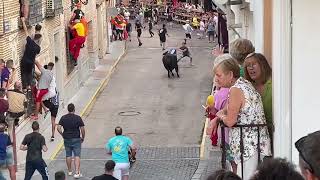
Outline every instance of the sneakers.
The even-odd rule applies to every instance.
[[[68,176],[72,176],[73,174],[73,172],[68,172]]]
[[[74,174],[74,178],[77,179],[81,178],[82,176],[82,174],[80,173],[78,174]]]
[[[142,44],[140,41],[139,46],[139,47],[143,45]]]

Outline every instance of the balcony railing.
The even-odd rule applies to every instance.
[[[243,155],[244,153],[243,134],[243,128],[256,128],[257,130],[258,135],[257,139],[258,139],[257,145],[258,159],[258,166],[261,162],[261,157],[260,152],[261,154],[260,141],[260,128],[265,127],[267,127],[267,124],[250,124],[246,125],[236,125],[231,128],[240,128],[240,148],[241,158],[240,156],[241,162],[241,170],[242,180],[244,176],[244,171],[243,167],[244,161]],[[222,151],[221,164],[223,169],[226,169],[226,150],[225,127],[226,127],[222,121],[220,121],[221,133],[221,145]]]

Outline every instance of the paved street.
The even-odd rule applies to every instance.
[[[103,173],[103,163],[111,157],[105,154],[104,145],[110,137],[114,136],[114,128],[119,125],[124,129],[124,133],[134,140],[139,149],[136,164],[132,167],[130,178],[139,180],[156,179],[160,180],[169,179],[191,179],[199,164],[199,147],[204,120],[204,113],[201,106],[210,92],[212,78],[211,73],[213,61],[211,54],[213,44],[209,45],[207,40],[198,40],[194,35],[194,40],[188,43],[191,48],[194,66],[190,66],[188,58],[179,62],[180,78],[167,79],[167,73],[162,63],[162,53],[157,35],[151,39],[145,30],[142,35],[143,46],[138,48],[134,32],[132,42],[128,42],[128,54],[121,60],[110,81],[106,87],[98,97],[89,114],[85,119],[86,129],[86,138],[83,145],[82,160],[82,167],[83,179],[90,179],[95,175]],[[179,31],[169,29],[168,46],[173,47],[180,46],[185,36],[181,28]],[[66,170],[63,149],[49,166],[50,174],[57,170]]]

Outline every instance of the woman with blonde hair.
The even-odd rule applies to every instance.
[[[271,141],[271,147],[273,144],[273,135],[274,127],[273,123],[272,104],[272,70],[267,60],[263,54],[257,53],[250,53],[246,58],[244,62],[244,78],[251,82],[257,91],[258,91],[262,98],[263,107],[268,127],[268,129]]]
[[[219,118],[226,126],[230,127],[229,135],[230,151],[236,165],[236,169],[239,175],[245,180],[249,179],[255,170],[261,157],[271,155],[270,139],[268,133],[267,127],[257,127],[253,125],[261,125],[266,123],[261,96],[252,85],[251,83],[240,76],[240,69],[239,65],[230,55],[226,54],[227,55],[221,55],[223,60],[215,64],[214,69],[215,82],[219,87],[230,88],[229,92],[229,96],[226,108],[220,111],[216,115],[218,116],[212,122],[212,127],[217,128]],[[251,127],[233,127],[236,125],[249,126]],[[242,142],[243,149],[241,149],[241,138]],[[238,168],[240,163],[243,167]],[[259,148],[261,152],[257,152]]]

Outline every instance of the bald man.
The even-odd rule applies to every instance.
[[[9,129],[8,127],[9,134],[10,132],[10,137],[12,137],[13,122],[15,122],[15,125],[18,125],[19,119],[25,112],[25,104],[27,100],[25,94],[23,94],[22,89],[22,83],[20,82],[15,82],[13,90],[8,90],[7,94],[9,106],[8,114],[7,118]]]

